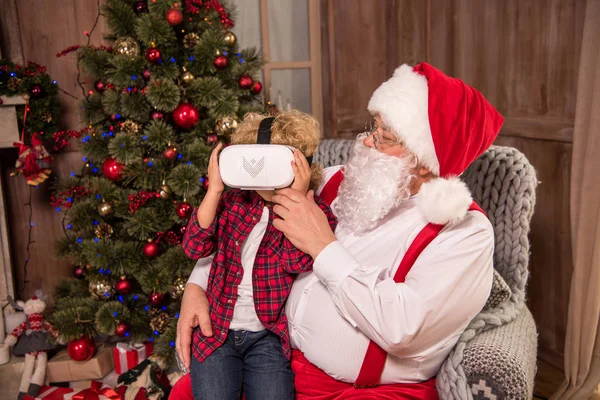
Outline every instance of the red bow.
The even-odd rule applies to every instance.
[[[116,400],[122,400],[121,396],[111,388],[106,388],[102,389],[102,383],[97,381],[92,381],[90,389],[86,389],[76,394],[71,398],[74,400],[99,400],[101,395],[109,399]]]

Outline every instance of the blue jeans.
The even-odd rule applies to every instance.
[[[229,330],[225,343],[216,350],[201,363],[192,355],[191,371],[192,387],[195,400],[240,400],[243,391],[246,400],[293,400],[295,395],[294,390],[294,376],[289,362],[283,354],[279,336],[266,329],[258,332]]]

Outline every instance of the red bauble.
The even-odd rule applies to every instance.
[[[112,114],[110,117],[111,122],[117,122],[119,119],[119,114]]]
[[[151,118],[154,120],[162,120],[164,118],[164,114],[163,113],[158,111],[154,111],[153,113],[152,111]]]
[[[178,204],[176,208],[176,212],[179,217],[183,219],[188,219],[191,215],[193,211],[193,210],[192,206],[188,203],[186,202],[182,202]]]
[[[184,236],[187,230],[187,226],[185,225],[181,225],[179,229],[179,232],[182,237]]]
[[[137,15],[139,15],[143,13],[148,11],[147,1],[137,1],[134,5],[134,10]]]
[[[256,95],[260,93],[262,90],[262,83],[258,81],[257,81],[255,82],[254,82],[251,88],[251,92]]]
[[[254,83],[252,79],[249,75],[244,74],[244,75],[241,76],[239,80],[239,84],[240,88],[245,89],[250,89]]]
[[[32,97],[37,98],[41,97],[43,93],[42,87],[39,85],[33,85],[31,89],[31,95]]]
[[[148,62],[155,63],[156,63],[161,60],[162,55],[161,54],[160,50],[155,47],[149,47],[145,52],[145,56]]]
[[[217,69],[223,69],[227,67],[228,65],[228,59],[226,56],[220,55],[214,59],[213,64]]]
[[[200,117],[199,111],[190,103],[183,103],[178,106],[172,113],[173,120],[177,126],[184,129],[188,129],[193,127],[198,121]]]
[[[3,103],[3,101],[0,97],[0,105],[4,104]]]
[[[80,339],[74,339],[68,342],[67,348],[67,352],[70,358],[76,361],[86,361],[92,358],[96,350],[95,342],[90,338],[83,335]]]
[[[161,305],[163,303],[165,296],[163,293],[156,292],[152,292],[149,296],[149,301],[152,306],[157,307]]]
[[[150,241],[144,245],[143,250],[144,255],[151,258],[156,257],[161,254],[160,253],[160,249],[159,244],[154,241]]]
[[[202,184],[203,182],[203,188],[204,190],[208,190],[209,184],[209,180],[208,176],[204,176],[203,179]]]
[[[94,84],[94,86],[95,90],[99,93],[103,93],[106,89],[106,84],[103,82],[99,80],[97,80]]]
[[[183,20],[183,13],[179,10],[174,8],[169,10],[166,13],[166,18],[168,22],[171,26],[175,26],[180,24]]]
[[[77,279],[83,279],[85,274],[85,271],[83,267],[79,266],[75,266],[72,271],[72,275]]]
[[[128,324],[124,322],[119,322],[116,327],[115,330],[115,335],[120,337],[124,337],[127,336],[130,328],[129,324]]]
[[[115,289],[119,294],[124,295],[131,293],[132,289],[132,284],[130,280],[125,277],[121,277],[121,278],[115,285]]]
[[[124,166],[112,158],[108,158],[103,164],[102,168],[104,176],[108,179],[113,181],[117,181],[122,178],[123,168]]]
[[[145,68],[142,75],[145,80],[150,80],[151,76],[151,72],[149,68]]]
[[[214,135],[209,135],[207,138],[207,140],[209,144],[213,144],[217,142],[218,140],[218,136],[213,134]]]
[[[177,151],[175,147],[170,147],[164,151],[163,152],[163,157],[170,160],[174,160],[177,156]]]

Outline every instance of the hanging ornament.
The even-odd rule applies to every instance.
[[[124,322],[119,322],[116,327],[115,330],[114,334],[119,337],[123,337],[128,336],[128,335],[130,328],[129,324],[128,324]]]
[[[182,75],[182,79],[185,84],[188,84],[192,82],[195,78],[193,74],[191,72],[187,71],[186,72],[184,68],[184,71]]]
[[[138,133],[140,128],[139,124],[131,120],[127,120],[121,124],[121,131],[122,131],[126,133]]]
[[[254,83],[252,79],[249,75],[245,74],[241,76],[238,83],[239,83],[240,88],[245,89],[250,89]]]
[[[116,40],[113,47],[115,52],[119,54],[131,57],[135,57],[140,54],[140,50],[138,44],[136,40],[130,37],[124,37]]]
[[[106,89],[106,84],[100,80],[97,80],[94,84],[94,86],[95,90],[99,93],[103,93]]]
[[[8,79],[7,86],[9,90],[15,91],[18,89],[22,82],[22,78],[12,77]]]
[[[144,255],[148,257],[152,258],[156,257],[160,255],[160,249],[159,244],[152,240],[148,240],[148,242],[144,245],[143,250]]]
[[[225,135],[236,129],[238,123],[236,119],[232,117],[225,117],[224,119],[218,120],[215,127],[215,131],[220,135]]]
[[[122,178],[123,168],[124,166],[112,158],[108,158],[103,164],[102,168],[104,176],[108,179],[113,181],[117,181]]]
[[[106,300],[110,298],[114,293],[114,289],[109,280],[102,276],[99,281],[91,281],[89,284],[89,291],[93,297],[97,300]]]
[[[184,278],[178,277],[173,284],[172,289],[171,287],[170,294],[171,298],[176,299],[180,299],[183,294],[187,282]]]
[[[27,180],[27,184],[33,186],[37,186],[46,180],[51,173],[50,166],[52,159],[50,155],[43,145],[42,139],[36,131],[31,138],[31,146],[28,146],[21,142],[15,142],[12,144],[19,149],[18,156],[15,166],[15,171],[10,175],[23,175]]]
[[[163,185],[160,188],[159,193],[159,197],[163,199],[167,199],[170,197],[171,193],[171,192],[170,188],[166,185],[165,185],[163,181]]]
[[[178,106],[172,113],[173,120],[177,126],[184,129],[188,129],[193,127],[198,121],[200,117],[199,111],[190,103],[183,103]]]
[[[171,26],[175,26],[180,24],[183,20],[183,14],[180,9],[172,8],[166,12],[166,19]]]
[[[252,94],[257,95],[262,91],[262,83],[258,81],[255,81],[252,86],[251,89]]]
[[[193,211],[192,207],[189,203],[185,202],[180,202],[176,207],[176,212],[179,217],[183,219],[189,219]]]
[[[158,63],[161,59],[162,55],[160,50],[158,48],[154,47],[149,47],[145,52],[145,57],[149,63]]]
[[[43,95],[43,90],[41,86],[39,85],[33,85],[30,91],[31,96],[34,98],[41,98]]]
[[[85,269],[81,266],[75,266],[72,271],[72,274],[74,278],[79,279],[84,279],[85,275]]]
[[[234,33],[230,31],[227,31],[225,34],[224,39],[227,44],[227,45],[232,46],[234,45],[237,39]]]
[[[177,151],[176,147],[172,146],[170,146],[162,153],[164,158],[171,160],[172,160],[176,159],[177,155]]]
[[[109,202],[103,201],[97,207],[98,213],[103,217],[105,217],[111,215],[113,211],[112,206]]]
[[[159,309],[152,309],[149,313],[150,323],[150,327],[153,332],[157,332],[160,334],[164,333],[165,330],[168,325],[170,319],[169,314]]]
[[[163,302],[165,297],[164,294],[157,292],[152,292],[149,296],[149,301],[152,306],[156,307],[160,306]]]
[[[86,336],[83,336],[78,339],[74,339],[69,341],[67,347],[67,353],[72,360],[79,361],[86,361],[92,358],[95,353],[96,349],[96,345],[92,339]]]
[[[184,47],[189,48],[195,47],[200,41],[200,38],[198,34],[194,33],[190,33],[185,35],[183,40],[184,44]]]
[[[204,191],[208,191],[209,185],[209,180],[208,176],[204,176],[202,182]]]
[[[220,70],[221,70],[227,67],[228,65],[228,59],[227,57],[223,55],[216,56],[213,62],[214,67]]]
[[[103,238],[107,238],[107,239],[111,237],[113,233],[113,227],[106,223],[101,223],[95,228],[94,232],[97,238],[99,239]]]
[[[131,281],[124,276],[121,276],[120,280],[115,284],[115,289],[118,293],[122,295],[126,295],[130,293],[132,289],[132,285]]]
[[[151,79],[151,73],[150,68],[145,68],[143,71],[142,75],[145,80],[147,81]]]
[[[111,114],[110,118],[111,122],[116,122],[120,119],[120,115],[118,114]]]
[[[44,111],[41,116],[41,118],[44,122],[49,124],[50,123],[53,121],[53,117],[51,112],[49,111]],[[0,103],[1,105],[1,101]]]
[[[148,11],[148,6],[146,1],[139,1],[135,2],[133,7],[136,14],[139,15]]]
[[[213,144],[215,144],[218,140],[218,136],[213,134],[212,134],[207,137],[207,142],[212,145]]]
[[[187,225],[181,225],[179,229],[180,236],[184,237],[187,230]]]
[[[161,112],[157,111],[153,111],[151,115],[151,118],[154,120],[162,120],[164,118],[164,114]]]

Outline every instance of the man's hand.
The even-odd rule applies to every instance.
[[[273,223],[276,228],[284,233],[285,235],[296,248],[310,255],[314,259],[329,244],[336,240],[334,233],[332,231],[326,216],[314,201],[314,194],[312,190],[304,195],[293,189],[288,188],[277,191],[271,200],[276,204],[272,210],[282,219],[275,219]]]
[[[308,162],[303,154],[298,150],[294,150],[294,160],[291,162],[294,175],[294,181],[291,186],[291,188],[296,190],[303,194],[303,195],[307,193],[310,184],[311,174],[311,168]]]
[[[213,333],[211,325],[208,300],[205,291],[200,286],[190,283],[186,285],[183,297],[177,327],[176,349],[186,368],[189,369],[191,361],[191,348],[192,332],[195,327],[199,325],[203,335],[210,337]]]

